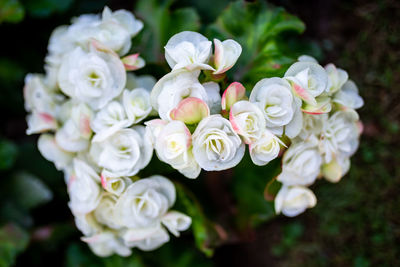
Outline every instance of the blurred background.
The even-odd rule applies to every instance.
[[[179,241],[175,239],[155,252],[137,254],[127,260],[116,256],[105,259],[96,258],[79,239],[80,234],[74,225],[72,216],[67,206],[68,199],[62,173],[58,172],[51,163],[42,158],[36,147],[37,136],[25,136],[26,122],[22,91],[25,74],[30,73],[42,73],[48,39],[54,27],[69,23],[71,17],[86,13],[100,13],[106,4],[113,10],[121,8],[133,11],[137,1],[71,0],[0,0],[0,34],[1,38],[0,65],[0,266],[220,266],[391,266],[400,265],[400,58],[400,2],[393,0],[336,1],[332,0],[300,0],[268,1],[274,5],[283,7],[306,24],[306,31],[297,38],[310,45],[312,54],[318,58],[323,65],[330,62],[346,70],[358,86],[366,105],[359,111],[365,127],[358,152],[352,159],[352,166],[349,173],[337,184],[319,181],[311,187],[319,200],[316,207],[295,218],[277,217],[253,228],[243,229],[227,242],[217,247],[212,257],[207,257],[197,250],[190,235],[185,236]],[[162,1],[151,1],[162,6],[167,4],[169,9],[190,8],[195,10],[202,25],[213,23],[228,5],[230,1],[192,0]],[[224,195],[219,199],[210,191],[219,219],[229,220],[229,216],[219,213],[226,209]],[[147,19],[155,19],[158,14],[149,12]],[[187,21],[178,21],[183,31]],[[166,72],[161,68],[155,70],[161,75]]]

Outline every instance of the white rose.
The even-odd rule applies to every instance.
[[[145,128],[142,126],[134,126],[133,128],[123,129],[118,131],[104,140],[92,143],[90,150],[90,154],[92,158],[97,165],[118,176],[131,176],[136,174],[148,164],[151,158],[153,149],[150,141],[145,134]]]
[[[57,170],[62,170],[71,164],[74,154],[63,150],[63,149],[59,147],[53,135],[49,134],[41,134],[38,140],[38,148],[43,157],[49,161],[53,162],[56,167]]]
[[[132,37],[136,35],[143,27],[143,23],[139,20],[135,19],[134,15],[132,13],[125,10],[118,10],[113,12],[107,7],[105,7],[102,14],[102,18],[101,22],[93,23],[91,31],[91,37],[96,39],[106,46],[117,52],[119,55],[123,55],[127,53],[131,46],[131,41]]]
[[[116,101],[112,101],[107,104],[104,108],[99,111],[91,122],[91,127],[96,134],[92,141],[94,142],[98,141],[102,141],[115,133],[121,129],[129,126],[130,122],[125,112],[124,107],[120,103]]]
[[[254,164],[261,166],[265,165],[274,159],[279,155],[281,145],[285,146],[283,142],[277,137],[268,130],[264,130],[262,136],[254,142],[249,144],[249,149],[251,158]]]
[[[114,214],[114,209],[116,204],[117,198],[117,196],[111,194],[103,193],[100,201],[98,205],[94,211],[94,216],[98,222],[108,227],[114,229],[118,229],[122,227],[116,222]]]
[[[68,190],[70,199],[69,206],[73,213],[74,214],[84,214],[88,213],[92,211],[96,208],[99,203],[101,198],[101,194],[100,187],[98,183],[100,179],[99,175],[88,165],[84,162],[75,158],[73,162],[73,169],[68,180]]]
[[[311,208],[315,206],[317,201],[315,196],[313,192],[309,189],[305,187],[299,186],[283,186],[278,193],[275,199],[275,210],[277,214],[282,212],[285,216],[292,217],[296,216],[304,212],[307,208]]]
[[[124,108],[129,120],[130,125],[138,123],[144,119],[151,113],[152,107],[150,101],[150,93],[146,89],[142,88],[137,88],[131,91],[127,90],[124,90],[123,95],[123,104]]]
[[[126,246],[131,247],[136,247],[144,251],[149,251],[154,250],[158,248],[170,240],[170,238],[166,230],[159,224],[152,227],[136,228],[132,228],[127,230],[123,233],[122,237]]]
[[[93,112],[88,106],[83,103],[75,103],[70,105],[70,113],[62,115],[60,116],[68,116],[69,118],[64,123],[62,127],[57,131],[55,136],[57,144],[63,149],[70,152],[77,152],[82,151],[88,148],[89,144],[89,140],[92,134],[90,124],[93,116]]]
[[[328,118],[328,114],[303,114],[303,126],[301,131],[298,137],[302,139],[303,140],[305,140],[312,135],[319,136],[323,130],[324,126],[327,122]]]
[[[175,108],[180,102],[182,100],[189,97],[195,97],[207,102],[208,98],[207,93],[204,87],[199,83],[198,79],[199,71],[191,72],[183,70],[179,70],[170,73],[161,78],[155,85],[151,93],[151,102],[154,109],[158,111],[160,118],[164,120],[170,120],[170,114],[171,110]]]
[[[241,48],[240,44],[233,40],[229,39],[222,42],[218,39],[214,39],[215,51],[214,59],[214,63],[217,70],[212,73],[215,74],[220,74],[225,72],[231,68],[232,68],[238,59],[242,51],[242,46]]]
[[[325,124],[322,134],[321,133],[320,149],[324,155],[325,163],[329,163],[334,157],[340,153],[348,157],[353,155],[358,148],[359,142],[360,130],[358,125],[359,119],[359,115],[353,110],[349,109],[345,111],[338,111],[331,115]]]
[[[195,32],[187,31],[183,31],[171,37],[167,43],[165,47],[165,56],[168,63],[170,67],[174,70],[185,68],[189,70],[200,69],[215,70],[207,64],[209,59],[211,55],[211,49],[212,43],[205,37],[199,33]]]
[[[171,165],[172,167],[180,172],[189,178],[197,178],[200,173],[201,169],[197,163],[193,155],[192,150],[192,138],[191,134],[189,130],[183,122],[179,121],[172,121],[163,127],[157,137],[155,145],[156,152],[159,159],[164,162]]]
[[[177,237],[179,237],[180,233],[179,232],[187,230],[190,226],[192,221],[190,217],[186,215],[176,211],[170,211],[162,217],[161,221],[164,226],[173,234]]]
[[[175,186],[167,179],[161,176],[156,175],[148,178],[139,180],[130,185],[126,190],[119,198],[115,207],[115,215],[118,222],[125,227],[134,228],[148,227],[158,225],[162,217],[174,203],[176,198]]]
[[[157,140],[159,134],[163,128],[168,122],[160,119],[152,119],[154,120],[147,121],[144,123],[146,126],[146,131],[145,135],[148,137],[154,147]]]
[[[266,125],[263,112],[260,110],[259,106],[255,104],[248,101],[244,100],[237,102],[232,106],[230,110],[229,119],[232,125],[234,130],[241,136],[246,144],[252,143],[258,140],[265,131]]]
[[[126,82],[126,72],[123,64],[117,55],[108,51],[97,49],[92,45],[89,52],[85,52],[79,47],[64,56],[63,61],[59,70],[58,77],[60,89],[71,98],[75,98],[88,104],[91,108],[96,110],[102,108],[111,100],[122,92]]]
[[[131,255],[131,250],[127,247],[116,237],[114,233],[107,231],[100,233],[93,236],[87,237],[82,237],[81,240],[87,243],[92,251],[97,255],[101,257],[106,257],[110,256],[115,253],[121,256],[127,257],[127,256]]]
[[[303,61],[301,62],[296,62],[289,67],[284,76],[288,80],[292,83],[294,90],[299,97],[303,99],[307,103],[315,105],[315,97],[320,95],[327,90],[328,86],[328,77],[326,72],[324,68],[318,64],[313,62],[307,61]]]
[[[263,112],[266,122],[267,129],[280,136],[284,132],[289,138],[293,138],[299,134],[302,126],[302,113],[300,109],[301,105],[301,100],[296,97],[292,94],[291,88],[289,83],[283,79],[279,78],[271,78],[267,79],[263,79],[256,84],[251,93],[249,98],[250,102],[256,103]]]
[[[132,179],[128,177],[119,177],[112,173],[108,171],[103,169],[101,173],[101,184],[104,189],[108,192],[113,194],[119,196],[123,193],[130,184],[132,184]]]
[[[238,135],[234,131],[229,121],[218,115],[211,115],[211,116],[204,118],[197,127],[192,137],[193,143],[193,154],[200,167],[208,171],[213,171],[229,169],[237,165],[243,157],[245,149],[245,146]]]
[[[338,68],[333,64],[329,64],[325,66],[325,67],[328,77],[328,84],[327,91],[330,95],[340,90],[343,85],[345,84],[348,79],[348,75],[347,72],[339,68]]]
[[[281,182],[286,185],[309,185],[313,183],[317,177],[320,172],[320,168],[322,163],[322,158],[319,152],[317,144],[317,140],[313,138],[314,139],[292,144],[289,148],[284,154],[282,161],[282,171],[277,180]]]
[[[340,91],[337,92],[334,96],[332,101],[347,108],[353,109],[357,109],[362,107],[364,104],[364,102],[362,98],[359,94],[358,89],[356,85],[353,81],[349,80],[343,86]]]

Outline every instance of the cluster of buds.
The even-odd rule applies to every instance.
[[[46,75],[28,74],[25,81],[24,93],[26,110],[30,113],[27,118],[29,134],[41,133],[38,142],[38,148],[44,157],[55,164],[56,168],[64,172],[70,200],[69,206],[74,216],[77,227],[84,235],[83,239],[98,256],[108,256],[114,253],[124,256],[129,256],[133,247],[143,250],[152,250],[169,241],[167,229],[176,236],[190,226],[191,218],[177,211],[170,210],[176,199],[175,186],[167,178],[156,175],[141,180],[135,175],[150,162],[153,152],[153,145],[142,124],[144,119],[151,113],[150,92],[156,81],[152,76],[136,76],[129,72],[143,67],[145,62],[138,54],[126,55],[131,47],[131,39],[142,29],[143,24],[130,13],[124,10],[112,11],[106,7],[101,15],[83,15],[73,20],[71,25],[58,27],[51,35],[45,65]]]

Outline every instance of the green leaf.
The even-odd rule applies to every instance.
[[[57,0],[26,0],[23,2],[26,9],[30,16],[42,18],[48,17],[53,14],[56,13],[62,13],[68,10],[71,6],[74,1],[75,0],[65,0],[61,1]]]
[[[170,8],[174,1],[170,0],[159,1],[155,0],[140,0],[137,4],[135,10],[139,18],[144,21],[144,29],[133,41],[133,50],[139,52],[148,63],[159,64],[165,63],[164,54],[164,47],[170,37],[179,32],[184,31],[197,31],[200,25],[199,20],[199,16],[193,8],[182,8],[171,11]]]
[[[268,184],[273,184],[273,180],[280,172],[280,159],[276,159],[265,166],[255,166],[252,162],[248,154],[247,154],[234,170],[234,174],[232,182],[232,187],[238,206],[238,223],[240,228],[245,228],[249,226],[254,226],[271,219],[275,217],[273,201],[266,201],[265,190]]]
[[[251,3],[243,1],[238,1],[231,4],[220,16],[215,23],[209,26],[207,31],[209,38],[213,37],[221,39],[233,39],[240,43],[243,49],[242,54],[237,63],[238,67],[234,68],[232,72],[228,73],[235,80],[240,80],[249,89],[259,80],[263,78],[282,75],[290,64],[294,62],[297,57],[300,53],[296,54],[288,51],[286,43],[289,38],[282,39],[292,34],[298,34],[303,32],[305,28],[304,24],[296,17],[288,13],[282,8],[275,7],[260,1],[260,2]]]
[[[24,18],[25,12],[24,8],[18,0],[0,0],[0,23],[4,22],[15,23],[21,22]]]
[[[13,199],[19,206],[25,210],[31,209],[39,205],[46,203],[52,199],[53,195],[49,188],[38,178],[28,173],[20,172],[15,175],[12,180],[10,189]]]
[[[21,228],[13,224],[8,224],[0,228],[0,266],[12,266],[15,262],[16,256],[26,248],[29,240],[29,236],[27,232],[26,232]]]
[[[196,199],[194,195],[189,191],[181,184],[175,183],[176,188],[177,192],[177,198],[178,206],[181,206],[180,210],[185,213],[192,218],[192,226],[193,233],[195,240],[196,245],[207,257],[211,257],[214,252],[214,248],[217,242],[217,233],[212,223],[208,220],[203,211],[199,203]]]
[[[4,139],[0,141],[0,170],[5,170],[10,169],[13,165],[16,159],[18,153],[18,149],[16,145],[12,142]]]

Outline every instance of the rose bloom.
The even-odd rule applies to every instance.
[[[244,155],[245,145],[233,129],[229,121],[218,115],[211,115],[211,116],[204,118],[197,127],[192,137],[193,143],[193,154],[200,167],[208,171],[213,171],[229,169],[237,165]]]
[[[296,216],[304,212],[307,208],[311,208],[315,206],[317,201],[315,196],[313,192],[309,189],[305,187],[299,186],[283,186],[278,193],[275,199],[275,210],[277,214],[282,212],[285,216],[292,217]]]

